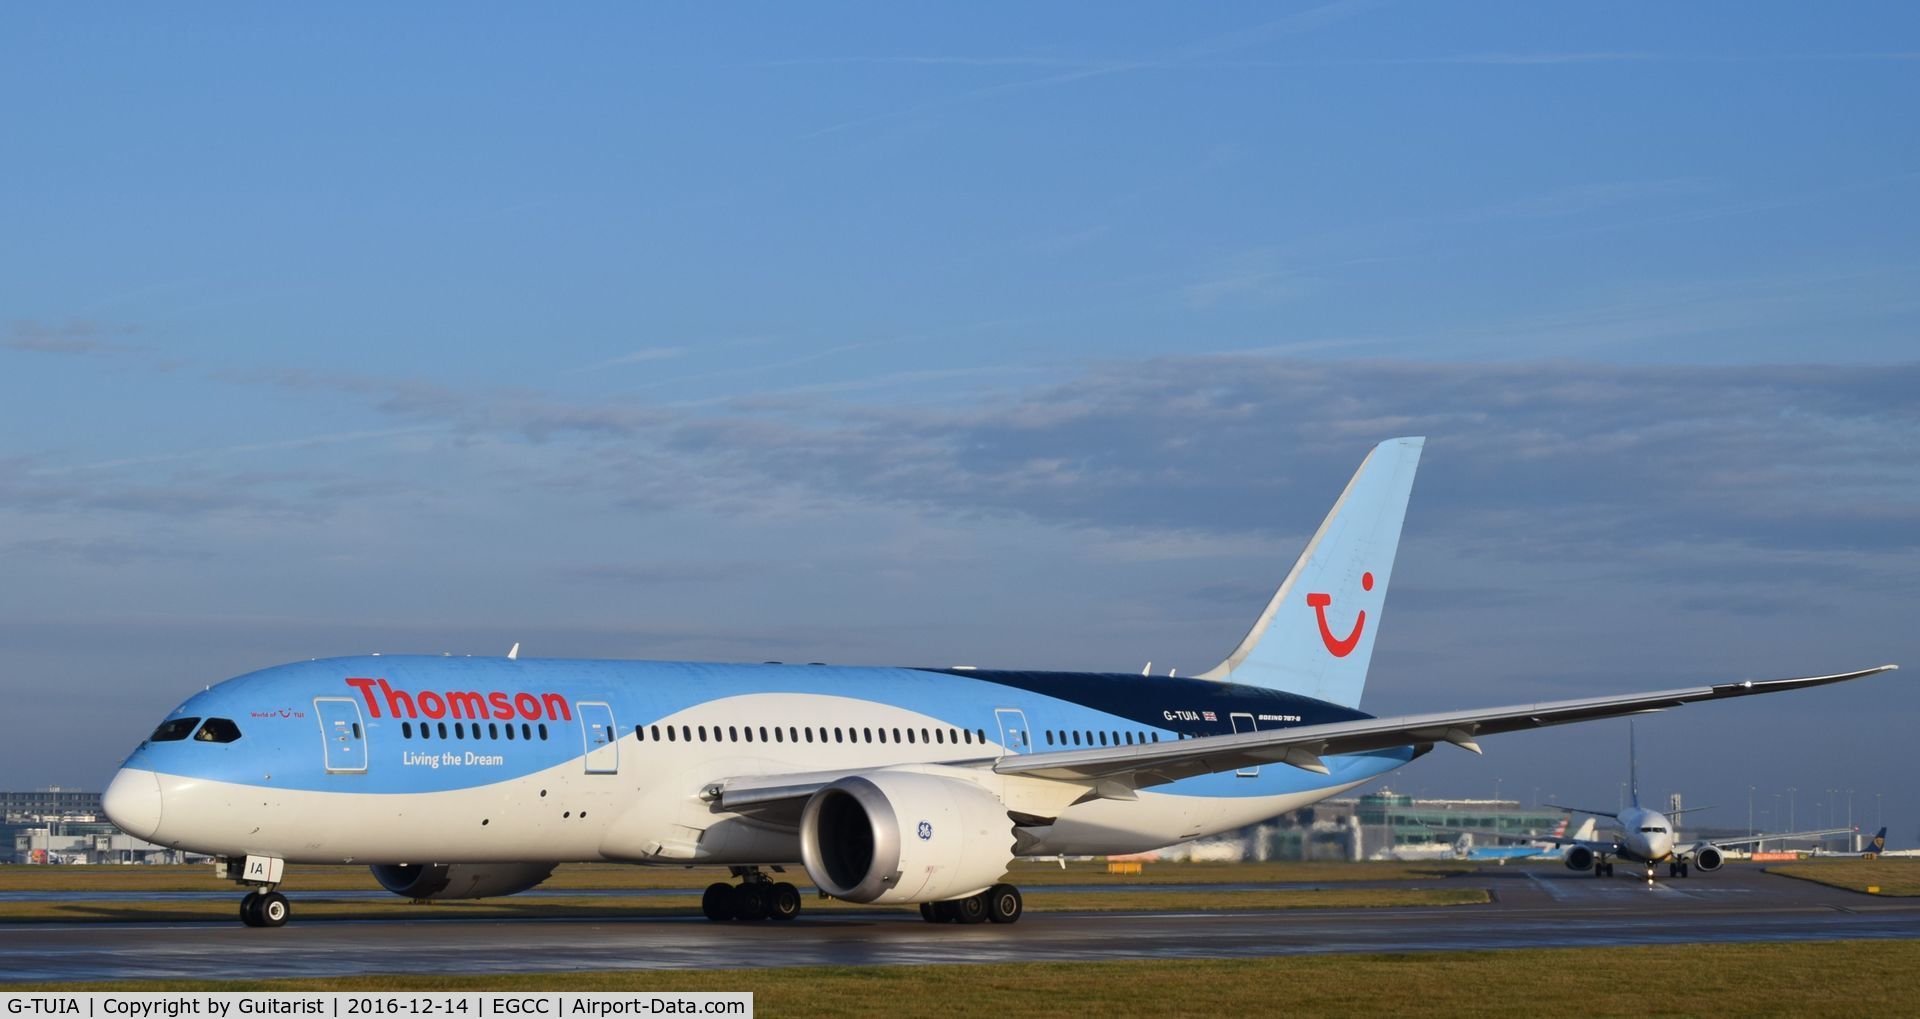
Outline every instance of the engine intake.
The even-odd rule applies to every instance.
[[[1594,863],[1594,853],[1589,849],[1583,846],[1576,846],[1567,850],[1562,861],[1568,869],[1576,871],[1584,871],[1590,869]]]
[[[383,888],[392,893],[415,900],[469,899],[510,895],[533,888],[549,877],[557,863],[526,863],[522,864],[484,864],[424,865],[418,864],[374,865],[369,868]]]
[[[800,827],[802,860],[811,879],[830,896],[861,903],[905,903],[957,898],[985,889],[1003,876],[1013,857],[1013,825],[1003,804],[992,793],[965,779],[921,772],[883,771],[840,779],[814,793],[803,810]]]
[[[1721,850],[1713,846],[1705,846],[1694,855],[1693,865],[1703,872],[1711,872],[1720,869],[1725,861],[1724,855]]]

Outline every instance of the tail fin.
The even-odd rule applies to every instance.
[[[1637,747],[1634,724],[1630,719],[1629,724],[1630,746],[1629,761],[1630,805],[1637,808],[1639,804],[1637,780]]]
[[[1869,841],[1865,851],[1878,854],[1885,851],[1887,827],[1882,826],[1879,830]]]
[[[1350,707],[1359,706],[1388,587],[1408,499],[1425,439],[1411,436],[1382,442],[1367,456],[1255,624],[1231,655],[1199,678],[1225,680],[1291,692]]]

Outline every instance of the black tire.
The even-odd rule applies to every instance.
[[[261,896],[258,892],[249,892],[239,903],[239,916],[244,925],[250,927],[258,927],[262,925],[258,912],[259,901]]]
[[[937,923],[957,922],[957,915],[954,908],[955,902],[948,900],[934,902],[930,904],[933,914],[933,921]]]
[[[957,923],[972,925],[986,922],[988,918],[988,907],[985,893],[979,893],[952,902],[954,917]]]
[[[929,923],[936,923],[940,921],[936,914],[935,903],[928,902],[924,902],[919,905],[920,914],[923,920]]]
[[[723,882],[716,882],[708,886],[703,894],[701,906],[703,914],[709,921],[724,922],[734,918],[732,907],[733,886]]]
[[[798,889],[790,883],[781,882],[772,885],[766,898],[767,905],[766,912],[767,918],[776,921],[792,921],[801,913],[802,901]]]
[[[260,921],[260,926],[275,928],[285,926],[290,914],[290,904],[285,896],[277,892],[269,892],[261,897],[256,908]]]
[[[768,897],[766,889],[756,882],[748,882],[735,887],[732,894],[732,911],[736,919],[743,921],[757,921],[767,918]]]
[[[1690,876],[1690,863],[1681,863],[1679,869],[1679,876],[1685,878]]]
[[[1018,921],[1023,912],[1023,897],[1015,886],[1005,883],[994,885],[985,894],[987,905],[988,918],[991,922],[999,924],[1009,924]]]

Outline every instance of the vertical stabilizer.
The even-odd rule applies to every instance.
[[[1381,442],[1365,459],[1249,633],[1229,657],[1199,678],[1226,680],[1296,693],[1351,707],[1360,702],[1390,580],[1407,503],[1425,439],[1410,436]]]
[[[1639,807],[1639,803],[1637,779],[1637,747],[1634,724],[1630,719],[1629,724],[1630,747],[1629,760],[1629,766],[1630,806]]]

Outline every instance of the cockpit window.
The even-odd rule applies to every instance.
[[[195,741],[222,743],[231,743],[241,738],[241,732],[232,720],[221,718],[208,718],[195,735]]]
[[[1666,827],[1652,826],[1643,827],[1639,830],[1644,833],[1667,833]]]
[[[168,719],[159,725],[149,738],[152,742],[180,741],[188,737],[201,720],[196,717]]]

